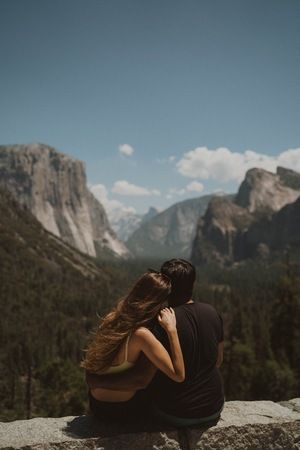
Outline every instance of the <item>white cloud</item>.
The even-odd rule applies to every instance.
[[[227,193],[223,190],[219,188],[217,188],[213,190],[213,194],[217,196],[225,196],[226,194]]]
[[[169,188],[167,193],[165,197],[168,199],[172,199],[173,196],[181,196],[185,194],[190,194],[188,193],[194,192],[201,193],[204,189],[204,185],[201,183],[197,181],[191,181],[186,187],[182,188]]]
[[[196,181],[192,181],[186,186],[186,190],[189,192],[202,192],[204,189],[204,185],[200,182]]]
[[[168,192],[170,196],[171,195],[178,195],[180,196],[185,194],[186,193],[186,189],[184,188],[169,188]]]
[[[134,152],[134,150],[132,146],[128,144],[122,144],[118,147],[120,154],[127,156],[132,156],[132,155]]]
[[[109,217],[110,218],[117,210],[124,213],[136,213],[136,212],[135,208],[128,206],[126,206],[119,201],[117,200],[113,200],[108,198],[108,191],[104,184],[97,184],[95,185],[90,185],[88,186],[90,190],[93,194],[100,202],[104,207]]]
[[[164,158],[156,158],[156,162],[160,164],[172,163],[176,160],[176,156],[172,155],[171,156]]]
[[[161,195],[159,190],[155,189],[150,189],[135,185],[125,180],[120,180],[115,182],[112,188],[112,192],[113,192],[120,195],[129,196],[159,196]]]
[[[190,178],[209,179],[217,180],[222,182],[235,181],[241,182],[244,177],[247,170],[256,167],[275,172],[278,165],[300,171],[300,148],[286,150],[277,156],[272,156],[258,153],[249,149],[243,153],[233,152],[229,149],[224,147],[218,148],[214,150],[210,150],[206,147],[200,147],[188,152],[180,159],[176,165],[179,173]]]
[[[297,148],[293,149],[289,149],[279,154],[278,159],[278,165],[298,171],[300,171],[300,148]]]

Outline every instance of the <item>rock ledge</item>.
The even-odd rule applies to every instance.
[[[138,423],[127,425],[100,422],[91,416],[85,416],[57,418],[40,418],[4,423],[0,423],[0,449],[48,450],[52,449],[59,450],[63,449],[78,450],[171,450],[199,450],[270,449],[300,449],[300,398],[278,403],[270,401],[235,401],[227,402],[218,422],[212,423],[205,427],[198,426],[178,429],[151,423]]]

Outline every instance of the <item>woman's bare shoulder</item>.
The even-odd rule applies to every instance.
[[[134,331],[133,336],[134,337],[138,339],[147,340],[152,339],[150,338],[154,336],[153,335],[152,333],[148,328],[144,327],[140,327]]]

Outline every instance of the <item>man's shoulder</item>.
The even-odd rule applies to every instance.
[[[186,326],[186,322],[190,320],[193,317],[195,321],[201,323],[205,322],[214,323],[219,321],[220,316],[215,307],[208,303],[196,301],[192,304],[186,304],[177,306],[174,310],[175,310],[178,327],[180,329]]]
[[[217,312],[215,308],[212,304],[203,302],[198,302],[200,308],[204,310],[213,312]]]
[[[174,308],[176,312],[180,314],[189,311],[206,312],[217,313],[217,312],[214,306],[208,303],[197,301],[192,302],[194,303],[187,303],[180,305],[179,305]]]
[[[214,320],[219,317],[220,317],[220,315],[214,306],[211,304],[203,302],[198,302],[198,308],[199,314],[204,315],[208,318],[210,318],[213,320]]]

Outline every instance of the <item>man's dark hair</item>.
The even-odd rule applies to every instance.
[[[170,278],[172,286],[171,292],[169,296],[169,305],[174,306],[186,303],[192,297],[193,287],[195,281],[196,273],[195,268],[190,262],[183,259],[172,259],[163,263],[161,267],[161,273],[165,275]]]

